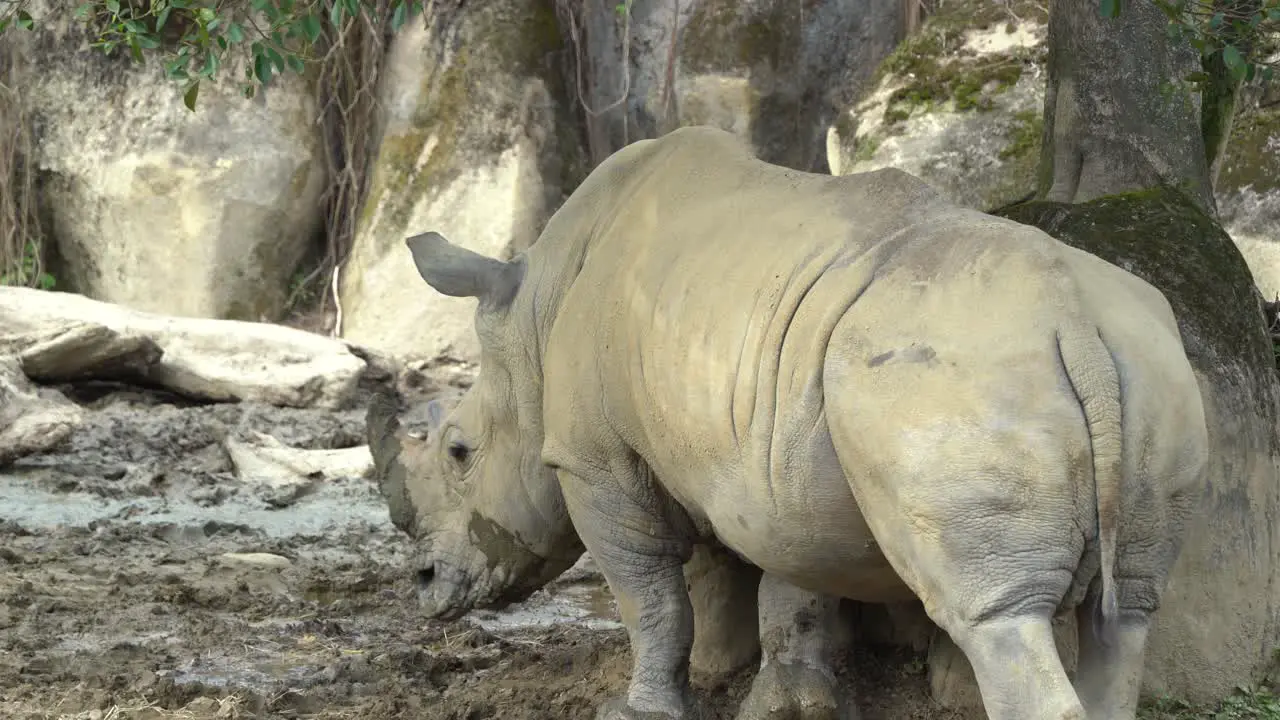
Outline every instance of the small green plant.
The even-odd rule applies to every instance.
[[[1142,720],[1280,720],[1280,698],[1269,689],[1240,686],[1233,694],[1226,698],[1215,708],[1196,708],[1184,701],[1167,697],[1146,703],[1140,710],[1138,716]]]
[[[36,287],[45,290],[53,290],[56,284],[56,279],[42,268],[39,249],[33,242],[27,242],[18,267],[0,275],[0,286]]]

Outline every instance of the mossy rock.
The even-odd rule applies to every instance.
[[[991,0],[964,0],[946,4],[927,20],[919,32],[906,39],[880,66],[876,75],[876,83],[888,80],[901,84],[892,91],[884,110],[884,121],[890,127],[915,113],[943,107],[953,111],[988,110],[993,108],[992,97],[1014,86],[1028,65],[1044,63],[1045,47],[1026,48],[1016,47],[1004,52],[978,53],[964,47],[967,34],[1003,24],[1010,33],[1016,28],[1018,20],[1046,24],[1048,19],[1040,5],[1030,2],[996,3]]]

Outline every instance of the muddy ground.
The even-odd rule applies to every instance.
[[[631,660],[608,590],[585,562],[528,602],[500,613],[478,613],[453,624],[424,621],[417,613],[404,562],[408,542],[394,531],[371,481],[355,478],[326,481],[291,504],[268,504],[249,480],[237,478],[220,442],[262,431],[295,448],[337,448],[363,445],[363,413],[289,410],[251,405],[184,406],[171,398],[108,387],[81,391],[81,399],[97,408],[89,425],[56,453],[26,460],[0,475],[0,718],[394,718],[548,720],[590,719],[599,701],[623,689]],[[848,659],[844,680],[857,690],[865,719],[947,717],[926,698],[922,660],[869,653]],[[746,671],[726,684],[698,689],[709,718],[730,718],[751,683]]]

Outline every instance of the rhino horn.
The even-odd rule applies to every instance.
[[[523,277],[523,263],[499,261],[452,244],[439,233],[427,232],[407,238],[406,242],[420,275],[428,285],[442,294],[455,297],[474,297],[492,306],[504,306],[514,297]]]

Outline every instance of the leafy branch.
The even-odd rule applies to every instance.
[[[244,59],[241,90],[247,98],[268,85],[275,76],[288,72],[303,74],[320,59],[315,52],[326,30],[339,31],[349,19],[364,19],[374,26],[380,25],[379,8],[390,14],[389,27],[394,32],[423,11],[423,0],[330,0],[108,0],[89,0],[75,9],[75,18],[90,31],[92,47],[111,57],[125,49],[134,62],[144,65],[149,55],[158,57],[167,78],[182,84],[184,103],[194,112],[202,81],[213,79],[225,66]],[[30,0],[0,0],[0,32],[36,29],[40,20],[29,11]]]
[[[1275,49],[1275,40],[1280,31],[1280,0],[1137,0],[1143,2],[1152,2],[1168,18],[1170,38],[1187,42],[1200,53],[1203,65],[1220,61],[1234,83],[1251,81],[1257,78],[1268,82],[1273,76],[1277,62],[1270,55]],[[1099,0],[1099,12],[1103,17],[1112,18],[1120,17],[1122,5],[1135,0]],[[1201,87],[1211,81],[1210,72],[1196,71],[1185,79]]]

